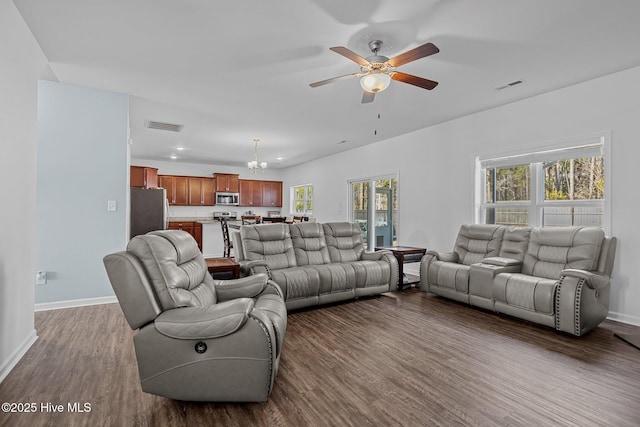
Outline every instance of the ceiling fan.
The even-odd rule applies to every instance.
[[[361,77],[360,82],[364,91],[361,103],[369,103],[373,101],[376,93],[387,88],[391,79],[423,88],[424,89],[431,90],[437,86],[437,82],[420,77],[394,70],[395,68],[424,57],[438,53],[439,49],[433,43],[427,43],[403,53],[390,59],[378,54],[382,46],[383,42],[379,40],[371,40],[368,45],[372,52],[371,56],[364,58],[347,48],[342,46],[333,47],[329,49],[359,64],[362,70],[359,72],[335,77],[309,84],[313,87],[322,86],[337,81],[353,77]]]

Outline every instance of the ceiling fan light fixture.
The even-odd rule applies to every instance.
[[[379,92],[385,90],[389,86],[391,79],[389,75],[384,73],[380,71],[373,71],[363,76],[360,80],[361,87],[366,91],[374,93]]]

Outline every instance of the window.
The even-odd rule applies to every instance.
[[[291,202],[291,205],[290,209],[291,213],[303,215],[313,215],[313,185],[309,184],[307,185],[295,186],[291,188],[292,197],[290,198]]]
[[[596,226],[607,229],[606,218],[607,192],[606,188],[608,171],[605,165],[605,143],[608,137],[602,135],[595,137],[584,138],[565,143],[548,150],[514,155],[506,157],[478,159],[480,200],[477,218],[480,223],[522,226],[556,226],[573,225]]]

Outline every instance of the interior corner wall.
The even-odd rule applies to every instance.
[[[35,211],[36,150],[37,134],[37,79],[47,62],[46,58],[11,0],[0,0],[0,122],[0,144],[2,148],[0,159],[0,180],[3,184],[2,193],[3,207],[0,211],[0,298],[0,381],[2,381],[36,339],[33,311],[34,307]]]
[[[314,215],[322,222],[347,220],[349,207],[348,180],[397,172],[399,176],[399,243],[437,250],[451,250],[460,225],[473,222],[475,216],[474,184],[476,156],[510,153],[516,150],[534,150],[552,142],[611,131],[611,227],[610,234],[619,238],[613,274],[609,318],[640,325],[640,263],[640,228],[636,225],[640,206],[635,175],[640,159],[640,84],[640,66],[422,129],[414,132],[283,170],[283,192],[285,207],[289,202],[290,186],[310,183],[314,184]]]
[[[36,203],[36,270],[47,272],[47,284],[35,286],[35,303],[44,303],[110,297],[114,295],[101,260],[106,254],[124,249],[126,242],[126,222],[128,149],[128,95],[61,83],[40,81],[38,85],[38,129]],[[108,201],[116,201],[116,211],[108,211]]]

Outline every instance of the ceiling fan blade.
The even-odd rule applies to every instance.
[[[392,79],[398,81],[420,87],[429,90],[431,90],[437,86],[438,82],[401,72],[394,72],[390,74]]]
[[[361,75],[361,73],[351,73],[353,74],[348,74],[340,76],[335,77],[328,79],[308,84],[312,87],[316,87],[328,84],[337,81],[353,77],[357,77]]]
[[[362,66],[366,66],[370,63],[364,58],[347,48],[342,46],[338,46],[336,47],[332,47],[329,49],[353,61]]]
[[[375,96],[375,92],[370,92],[365,90],[363,93],[363,95],[361,103],[369,103],[374,101]]]
[[[387,61],[389,65],[393,67],[397,67],[416,60],[421,58],[435,54],[439,52],[439,48],[437,48],[434,44],[430,43],[425,44],[417,47],[392,58]]]

